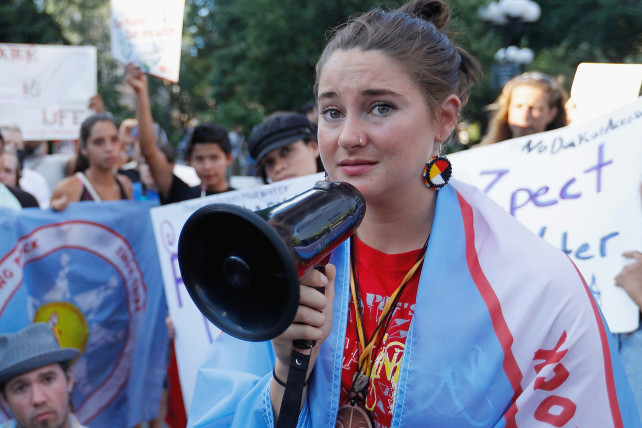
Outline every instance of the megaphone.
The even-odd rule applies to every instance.
[[[209,204],[194,212],[187,220],[180,234],[178,245],[178,260],[184,284],[196,306],[206,318],[223,331],[237,338],[249,341],[269,340],[283,333],[292,322],[299,304],[299,279],[312,268],[325,263],[331,251],[354,233],[365,213],[365,201],[359,191],[348,183],[319,181],[310,189],[286,201],[256,212],[233,204]]]

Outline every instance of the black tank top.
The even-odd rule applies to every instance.
[[[94,199],[83,183],[82,186],[82,192],[81,196],[80,201],[94,201]],[[114,178],[120,190],[120,199],[123,200],[129,199],[125,191],[123,186],[116,176],[114,176]]]

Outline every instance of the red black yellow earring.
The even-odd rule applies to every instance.
[[[428,188],[440,189],[446,185],[451,177],[452,173],[452,166],[449,160],[444,156],[433,156],[425,165],[422,175],[425,183]]]

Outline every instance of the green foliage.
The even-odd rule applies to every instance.
[[[642,7],[639,0],[575,0],[571,2],[564,0],[547,0],[541,2],[542,16],[534,26],[528,37],[530,46],[537,51],[564,44],[572,56],[570,60],[579,62],[594,61],[618,63],[629,60],[642,61]]]
[[[62,27],[49,14],[37,9],[35,5],[32,1],[17,0],[3,0],[0,4],[0,43],[29,43],[52,44],[70,44],[63,34]]]
[[[185,30],[192,45],[187,49],[189,54],[183,61],[185,68],[189,68],[192,75],[186,79],[181,78],[181,89],[200,95],[206,104],[183,106],[191,109],[190,116],[205,117],[231,127],[235,123],[242,123],[248,130],[266,115],[275,111],[298,110],[303,103],[312,99],[311,87],[314,80],[314,67],[324,45],[326,29],[335,26],[351,14],[373,5],[374,1],[337,0],[328,2],[318,2],[311,0],[190,0],[186,7]]]

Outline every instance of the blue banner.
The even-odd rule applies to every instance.
[[[117,201],[96,203],[74,203],[61,213],[33,208],[16,211],[0,208],[0,333],[14,332],[35,321],[47,322],[55,330],[64,346],[74,346],[82,351],[74,366],[75,383],[73,397],[75,412],[81,422],[94,428],[109,427],[130,427],[139,422],[157,418],[163,383],[166,375],[168,340],[164,321],[167,311],[158,258],[149,213],[152,202]],[[0,422],[10,417],[7,410],[0,408]]]

